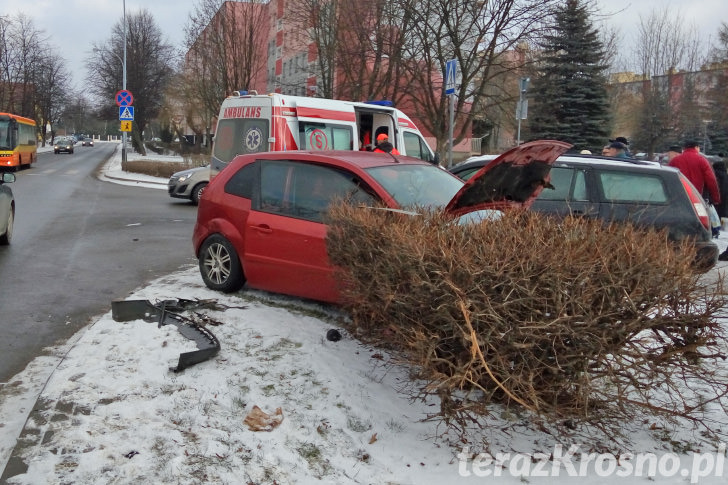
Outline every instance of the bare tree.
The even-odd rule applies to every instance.
[[[116,119],[118,113],[113,101],[115,93],[122,88],[124,41],[126,36],[127,90],[132,92],[134,100],[133,104],[135,109],[132,136],[132,143],[137,152],[146,154],[141,135],[148,123],[156,117],[162,105],[163,93],[173,73],[174,48],[163,40],[161,32],[150,12],[144,8],[136,13],[127,14],[127,28],[125,37],[123,19],[114,25],[110,39],[100,44],[94,44],[90,60],[87,65],[90,88],[93,93],[105,102],[106,109],[102,113],[109,119]]]
[[[723,66],[723,69],[716,69],[715,83],[709,90],[707,95],[708,103],[708,118],[710,122],[708,126],[710,139],[714,150],[719,153],[728,153],[728,96],[725,95],[728,90],[728,69],[724,69],[728,62],[728,22],[723,22],[718,32],[717,44],[713,46],[711,54],[711,60],[718,66]]]
[[[292,30],[284,35],[284,42],[289,43],[291,47],[301,49],[310,44],[315,45],[316,57],[310,68],[306,64],[306,70],[316,77],[317,82],[314,93],[317,97],[330,98],[335,98],[336,81],[335,76],[339,61],[343,60],[340,54],[340,41],[341,23],[347,14],[353,13],[349,10],[351,1],[347,0],[292,0],[287,3],[285,14],[286,25],[290,25]],[[276,83],[284,93],[289,92],[298,92],[302,79],[298,76],[289,76],[284,72],[280,78],[276,79]]]
[[[36,89],[34,84],[37,71],[43,60],[43,47],[47,40],[42,31],[36,29],[31,18],[24,14],[20,13],[13,17],[0,17],[0,108],[35,119],[35,105]]]
[[[458,118],[455,144],[469,135],[471,122],[485,111],[497,111],[499,106],[514,101],[507,85],[496,81],[505,72],[522,68],[508,52],[539,32],[541,19],[554,0],[497,0],[493,2],[472,2],[465,0],[378,0],[365,4],[348,0],[295,0],[289,7],[289,18],[300,30],[308,33],[318,55],[314,74],[320,80],[319,96],[357,99],[389,99],[420,121],[424,128],[438,139],[438,151],[443,152],[448,136],[447,114],[448,98],[444,93],[444,73],[446,61],[457,58],[461,77],[455,110]]]
[[[55,135],[56,125],[60,120],[61,115],[65,107],[67,95],[70,89],[70,72],[66,69],[64,60],[60,57],[55,55],[48,55],[37,71],[36,80],[38,127],[42,135],[42,143],[45,147],[48,125],[51,125],[51,142]]]
[[[182,75],[179,79],[187,125],[198,134],[204,132],[209,137],[212,120],[218,113],[222,100],[235,90],[266,89],[264,83],[266,71],[266,59],[260,56],[260,52],[265,52],[268,36],[268,4],[260,0],[242,1],[198,0],[185,25],[185,45],[187,50]]]
[[[647,82],[642,91],[642,105],[639,110],[640,116],[638,132],[634,136],[635,142],[644,147],[650,156],[661,146],[669,143],[670,139],[678,137],[685,132],[694,130],[695,120],[703,118],[694,102],[696,94],[690,85],[685,87],[682,100],[675,99],[670,93],[675,73],[679,70],[694,71],[705,61],[701,54],[704,50],[697,28],[693,26],[686,26],[678,10],[674,13],[670,9],[654,10],[645,18],[640,17],[638,37],[634,50],[634,55],[639,71]],[[692,81],[688,77],[688,85]]]
[[[409,60],[405,82],[415,115],[438,140],[437,151],[442,152],[448,137],[447,114],[448,96],[444,95],[445,63],[451,59],[457,60],[461,79],[455,93],[456,129],[454,133],[454,143],[458,143],[468,135],[472,121],[483,111],[495,109],[504,103],[513,106],[512,86],[504,81],[504,72],[515,73],[524,68],[522,61],[511,56],[517,47],[534,39],[544,27],[542,21],[548,14],[556,0],[496,0],[488,2],[473,2],[466,0],[429,0],[425,1],[403,0],[403,7],[413,20],[409,25],[404,56]]]

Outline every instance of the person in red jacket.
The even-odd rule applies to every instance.
[[[698,142],[692,141],[688,141],[683,145],[684,149],[682,153],[676,156],[669,162],[669,166],[678,168],[682,173],[695,187],[702,195],[707,187],[709,194],[711,203],[717,206],[721,201],[721,197],[714,171],[706,158],[700,154]]]
[[[389,153],[394,155],[398,155],[400,154],[396,148],[389,142],[387,133],[379,133],[376,138],[376,147],[372,152],[383,153]]]

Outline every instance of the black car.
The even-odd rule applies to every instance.
[[[71,154],[75,153],[74,152],[74,143],[73,139],[69,138],[58,138],[54,144],[54,153],[56,154],[64,152]]]
[[[696,189],[677,169],[652,162],[616,159],[591,155],[562,155],[554,163],[550,174],[552,187],[544,189],[531,206],[532,210],[564,217],[568,215],[603,219],[609,221],[630,221],[638,225],[649,226],[659,229],[667,228],[670,240],[677,241],[692,238],[697,246],[697,266],[702,269],[708,269],[716,263],[719,250],[713,239],[707,209],[703,199]],[[462,179],[467,180],[490,162],[495,156],[472,157],[449,170]]]

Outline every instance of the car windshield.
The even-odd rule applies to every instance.
[[[13,148],[11,142],[11,130],[9,122],[4,120],[0,122],[0,149],[5,150],[9,150]]]
[[[446,206],[462,186],[463,182],[441,169],[433,165],[393,165],[370,168],[366,170],[397,202],[403,208],[410,208],[418,206],[433,207],[442,207]]]

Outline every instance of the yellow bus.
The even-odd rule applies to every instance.
[[[0,113],[0,169],[5,168],[15,171],[25,166],[29,167],[35,162],[37,155],[37,145],[36,124],[34,120],[24,117],[7,113]]]

